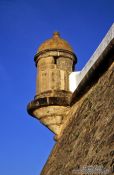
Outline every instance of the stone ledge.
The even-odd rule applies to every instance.
[[[32,116],[35,117],[34,114],[34,110],[36,110],[36,109],[48,106],[54,106],[52,105],[59,106],[64,106],[68,107],[69,105],[69,98],[65,97],[46,97],[42,98],[36,99],[32,101],[28,104],[27,109],[28,113]]]

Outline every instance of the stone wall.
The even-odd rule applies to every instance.
[[[56,144],[51,153],[48,160],[41,173],[41,175],[66,175],[81,174],[80,171],[83,170],[82,174],[86,173],[87,167],[92,166],[91,168],[94,173],[92,174],[100,174],[106,173],[112,175],[114,172],[114,62],[111,65],[89,90],[86,94],[72,106],[70,111],[66,117],[69,119],[66,127],[63,132],[61,137]],[[99,172],[95,173],[95,166]],[[105,170],[101,167],[104,166]],[[85,165],[85,171],[83,168]]]
[[[69,76],[70,74],[73,70],[73,58],[72,54],[70,59],[65,52],[61,52],[59,56],[58,51],[57,51],[53,53],[52,51],[50,54],[50,51],[47,55],[42,54],[42,57],[39,56],[37,64],[37,73],[36,90],[36,94],[39,95],[41,93],[51,90],[62,90],[69,91]],[[54,53],[55,55],[54,57],[53,55]],[[43,58],[43,55],[45,56]],[[51,53],[52,55],[50,55]]]

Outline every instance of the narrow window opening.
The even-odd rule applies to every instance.
[[[57,64],[57,60],[58,56],[54,56],[54,64]]]

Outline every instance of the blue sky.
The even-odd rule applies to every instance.
[[[0,0],[0,175],[37,175],[39,174],[49,155],[52,148],[55,143],[53,139],[54,135],[38,121],[27,114],[26,109],[27,104],[32,100],[35,94],[36,80],[36,68],[33,59],[39,45],[45,40],[51,37],[54,31],[59,31],[62,37],[68,41],[72,46],[78,58],[78,63],[76,67],[77,70],[81,70],[98,46],[112,24],[114,20],[114,0],[94,0],[96,1],[88,0]]]

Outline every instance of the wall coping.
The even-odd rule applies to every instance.
[[[106,60],[106,55],[113,49],[114,51],[114,23],[113,23],[106,35],[103,39],[102,41],[96,50],[90,58],[89,60],[84,67],[80,72],[78,75],[78,81],[76,85],[76,88],[73,94],[71,101],[72,102],[75,97],[75,95],[77,95],[81,89],[81,88],[88,79],[92,77],[90,76],[95,73],[95,71],[98,67],[100,65],[104,63],[102,63],[105,58]],[[74,75],[76,76],[75,73]]]

